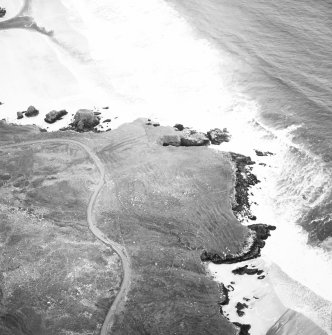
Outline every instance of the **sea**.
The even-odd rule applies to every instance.
[[[51,36],[16,30],[3,32],[8,48],[13,38],[29,39],[26,59],[21,56],[22,71],[17,70],[14,59],[19,55],[3,50],[1,64],[11,59],[12,73],[15,83],[8,88],[8,80],[0,82],[3,95],[0,99],[8,101],[1,107],[0,114],[8,105],[6,118],[10,121],[21,123],[29,121],[16,121],[16,111],[28,104],[37,104],[45,112],[53,108],[66,108],[73,112],[78,108],[88,108],[103,109],[103,118],[112,117],[109,127],[113,128],[124,122],[140,117],[152,118],[166,125],[178,123],[204,131],[216,127],[228,129],[232,136],[231,142],[222,144],[217,150],[230,150],[251,156],[256,163],[253,171],[261,182],[252,191],[252,210],[258,221],[277,226],[262,252],[262,257],[270,266],[270,276],[276,291],[283,304],[304,314],[332,335],[332,77],[332,0],[250,0],[143,0],[53,0],[52,4],[39,0],[30,3],[30,13],[38,24],[54,32]],[[255,150],[270,152],[274,155],[257,156]],[[30,80],[21,80],[23,71],[29,72]],[[19,102],[16,96],[18,90],[23,95]],[[38,119],[39,124],[44,127],[48,126]]]

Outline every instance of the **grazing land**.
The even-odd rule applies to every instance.
[[[0,235],[1,241],[0,272],[0,291],[1,305],[0,334],[41,334],[98,334],[108,311],[118,292],[122,277],[120,260],[114,252],[93,237],[88,228],[86,221],[86,208],[92,191],[99,177],[96,168],[83,150],[70,144],[47,143],[8,149],[0,152]],[[11,134],[15,134],[13,138],[18,139],[21,133],[24,138],[31,132],[39,134],[33,127],[21,128],[17,133],[18,127],[7,127],[3,125],[2,140],[11,138]]]
[[[129,256],[131,268],[129,291],[126,296],[124,307],[118,310],[107,332],[114,334],[210,334],[218,332],[237,334],[237,328],[219,313],[219,304],[222,293],[217,283],[207,276],[205,267],[200,258],[203,250],[221,255],[241,253],[252,233],[238,222],[232,211],[234,196],[234,169],[229,154],[214,151],[206,147],[163,147],[159,140],[161,136],[174,134],[175,130],[169,127],[148,126],[141,119],[113,131],[99,134],[66,132],[45,133],[33,127],[17,127],[1,124],[1,145],[29,141],[57,139],[81,142],[98,156],[105,170],[104,183],[93,209],[98,227],[109,239],[123,246]],[[86,212],[90,197],[98,182],[98,170],[85,151],[68,143],[46,142],[0,151],[2,184],[1,189],[1,225],[3,231],[1,287],[2,291],[1,324],[4,334],[98,334],[108,311],[116,297],[123,278],[122,267],[119,257],[95,238],[88,230]]]

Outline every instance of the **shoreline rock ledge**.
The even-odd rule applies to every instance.
[[[255,224],[247,226],[251,231],[246,244],[243,249],[243,253],[234,255],[232,254],[228,254],[222,257],[218,254],[205,251],[201,254],[201,260],[204,262],[210,261],[216,264],[232,264],[256,258],[261,255],[261,250],[265,245],[265,241],[270,235],[270,231],[276,229],[276,227],[271,225],[261,224]]]

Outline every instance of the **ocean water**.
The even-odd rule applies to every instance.
[[[10,87],[0,77],[0,83],[6,102],[6,116],[9,121],[16,121],[16,111],[29,102],[42,107],[42,114],[53,108],[67,108],[71,113],[80,108],[110,107],[103,111],[104,118],[112,117],[111,128],[122,122],[145,116],[157,119],[164,124],[182,123],[205,131],[213,127],[227,127],[232,135],[232,141],[215,149],[234,151],[249,155],[257,162],[253,171],[262,182],[253,189],[252,208],[259,221],[278,226],[263,251],[262,259],[268,264],[270,280],[283,304],[303,313],[332,334],[332,254],[331,179],[332,173],[332,68],[331,64],[332,48],[331,0],[283,1],[199,0],[146,0],[142,2],[131,0],[55,0],[47,4],[41,0],[33,0],[30,12],[39,24],[55,32],[52,38],[29,32],[11,31],[2,36],[8,48],[23,48],[17,40],[29,38],[29,47],[20,59],[16,52],[0,55],[1,63],[15,66],[14,79]],[[256,157],[254,149],[273,152],[274,156]],[[18,100],[13,92],[22,91],[22,100]],[[36,122],[46,127],[41,117]],[[29,77],[21,81],[22,72]],[[14,64],[23,64],[21,70]],[[30,47],[35,44],[38,52]]]

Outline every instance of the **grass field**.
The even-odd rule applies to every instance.
[[[0,333],[5,335],[24,334],[42,335],[47,334],[98,334],[107,312],[118,290],[121,280],[120,264],[117,255],[95,239],[88,229],[86,222],[86,208],[89,197],[98,178],[97,171],[84,152],[70,145],[45,144],[25,147],[15,150],[8,150],[0,153],[0,249],[0,290],[1,304]]]

